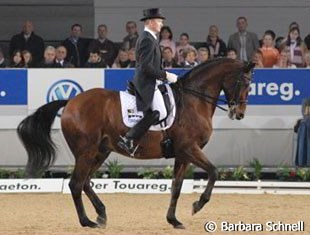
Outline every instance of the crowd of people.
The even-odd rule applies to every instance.
[[[163,68],[191,68],[210,59],[221,57],[225,57],[247,61],[254,61],[257,68],[310,68],[310,33],[302,40],[301,33],[298,23],[293,22],[289,25],[287,35],[283,36],[277,36],[273,30],[266,30],[260,40],[256,33],[247,31],[248,22],[246,17],[238,17],[236,21],[237,31],[230,36],[227,43],[222,40],[219,34],[219,30],[217,25],[211,25],[205,40],[197,48],[191,44],[189,34],[184,32],[180,34],[178,41],[174,41],[172,29],[168,26],[163,26],[159,34],[159,42],[162,52],[162,64]],[[0,68],[71,68],[75,67],[80,68],[131,68],[135,67],[135,45],[139,35],[136,22],[130,20],[126,24],[126,28],[127,34],[121,43],[115,43],[108,38],[108,25],[102,24],[97,27],[97,38],[93,39],[82,37],[83,29],[80,24],[73,24],[71,27],[71,35],[67,38],[56,47],[49,45],[45,47],[43,39],[34,32],[34,27],[32,21],[25,21],[22,28],[22,32],[13,36],[10,41],[9,50],[9,54],[10,58],[5,58],[3,51],[0,47]]]

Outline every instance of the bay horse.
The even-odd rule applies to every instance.
[[[103,163],[112,151],[116,152],[129,157],[127,153],[118,147],[117,143],[120,137],[128,131],[122,120],[119,92],[99,88],[95,88],[84,92],[69,100],[59,100],[43,105],[20,123],[17,129],[18,134],[28,154],[28,160],[26,168],[29,177],[35,177],[44,172],[55,161],[55,146],[50,135],[51,127],[59,109],[64,107],[61,117],[61,128],[66,141],[75,158],[75,165],[69,185],[78,216],[81,225],[91,227],[105,226],[107,221],[105,206],[90,186],[91,176]],[[197,213],[210,199],[212,190],[218,175],[216,167],[208,159],[201,149],[209,142],[212,131],[212,119],[221,91],[224,91],[229,110],[228,114],[230,118],[242,119],[244,117],[251,78],[251,70],[255,65],[251,63],[247,64],[237,60],[224,58],[208,61],[190,70],[176,83],[171,85],[176,101],[176,119],[171,128],[167,131],[174,143],[175,160],[170,203],[166,217],[167,221],[175,228],[185,228],[175,215],[177,203],[182,185],[184,174],[190,162],[208,173],[208,183],[205,191],[201,194],[200,199],[194,202],[192,208],[192,214]],[[164,137],[162,132],[149,131],[139,142],[140,146],[135,155],[135,159],[157,159],[162,157],[160,143]],[[96,224],[87,217],[82,200],[82,190],[88,196],[98,215]]]

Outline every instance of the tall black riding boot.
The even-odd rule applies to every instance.
[[[125,150],[130,154],[134,153],[135,147],[133,141],[141,139],[146,132],[147,132],[151,125],[152,125],[159,121],[160,113],[157,111],[149,111],[145,113],[143,118],[132,128],[127,132],[125,136],[121,136],[121,140],[118,142],[118,146]]]

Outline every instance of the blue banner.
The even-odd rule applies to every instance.
[[[249,94],[249,104],[252,105],[300,105],[303,99],[310,96],[310,69],[258,69],[254,71],[253,78],[253,82],[251,85],[251,90]]]
[[[310,69],[255,69],[252,78],[251,90],[249,94],[249,105],[300,105],[305,97],[310,97]],[[105,88],[116,90],[126,90],[127,81],[132,80],[134,73],[134,69],[107,69],[105,72]],[[183,74],[189,70],[184,69],[169,70],[179,75]],[[223,95],[221,98],[225,98]]]
[[[0,105],[27,105],[27,70],[25,69],[13,70],[5,69],[1,69],[0,74]]]

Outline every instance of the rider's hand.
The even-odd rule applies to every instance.
[[[178,76],[176,74],[172,73],[166,71],[166,77],[169,82],[173,83],[177,82],[177,80]]]

